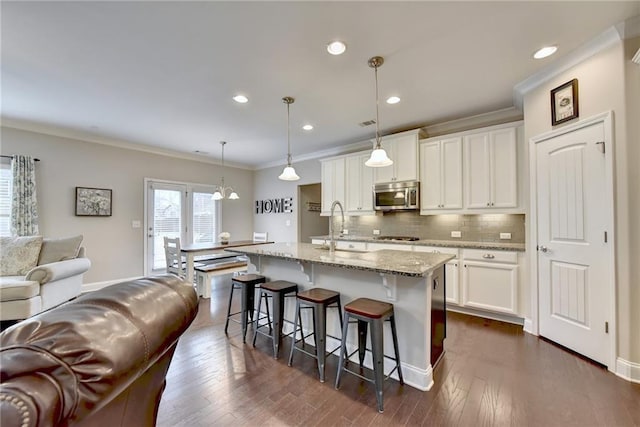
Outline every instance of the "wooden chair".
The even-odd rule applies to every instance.
[[[267,242],[268,240],[268,233],[266,232],[254,232],[253,235],[253,241],[256,242]]]
[[[164,245],[166,264],[166,269],[167,273],[171,273],[183,278],[186,277],[186,264],[182,257],[180,243],[180,238],[174,238],[164,237]]]

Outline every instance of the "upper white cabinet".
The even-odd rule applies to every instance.
[[[365,165],[365,161],[370,157],[370,151],[350,155],[346,157],[346,212],[350,215],[370,215],[374,214],[373,203],[373,191],[372,193],[374,169]]]
[[[381,143],[387,154],[393,162],[392,166],[384,167],[374,168],[374,182],[379,183],[401,181],[418,180],[419,176],[418,171],[418,142],[421,134],[421,130],[417,129],[383,137]]]
[[[325,216],[330,215],[331,204],[337,199],[344,207],[345,201],[345,156],[321,160],[321,176],[322,188],[321,215]]]
[[[514,208],[518,206],[517,140],[515,126],[500,129],[464,135],[465,169],[465,207],[472,209]]]
[[[463,186],[462,179],[462,136],[448,138],[422,140],[420,146],[420,170],[421,192],[421,213],[441,213],[437,211],[461,209],[463,205],[462,190]]]

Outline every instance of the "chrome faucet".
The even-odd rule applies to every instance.
[[[329,248],[330,252],[335,251],[335,245],[336,247],[334,236],[333,221],[334,213],[336,206],[340,206],[341,216],[341,225],[340,234],[342,235],[344,228],[345,219],[344,216],[344,212],[342,204],[337,200],[332,203],[330,213],[329,231],[330,235],[330,239]]]

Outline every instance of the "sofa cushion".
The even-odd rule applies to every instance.
[[[80,246],[83,239],[82,235],[72,237],[55,239],[47,238],[43,239],[42,245],[39,256],[38,265],[40,265],[77,258]]]
[[[0,276],[9,276],[24,275],[37,265],[43,239],[43,236],[23,236],[19,237],[0,237]]]
[[[29,299],[40,294],[40,283],[36,281],[26,280],[21,276],[5,276],[0,278],[0,302]]]

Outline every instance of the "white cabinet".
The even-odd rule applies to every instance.
[[[434,140],[430,139],[421,141],[420,148],[421,211],[421,213],[440,213],[424,211],[437,211],[462,209],[463,205],[462,190],[462,136]]]
[[[419,176],[418,169],[418,141],[421,134],[421,130],[414,130],[387,136],[382,138],[381,144],[389,157],[393,162],[392,166],[384,167],[374,168],[374,179],[375,183],[380,183],[400,181],[418,180]]]
[[[364,164],[370,155],[370,152],[363,152],[350,155],[346,157],[346,203],[345,210],[348,215],[370,215],[374,214],[373,203],[373,182],[374,168],[368,167]]]
[[[322,187],[321,216],[329,216],[332,203],[337,199],[344,207],[345,199],[345,156],[321,160],[321,179]]]
[[[518,206],[517,188],[517,140],[515,127],[507,127],[484,132],[473,133],[464,136],[465,168],[465,208],[476,209],[514,208]]]
[[[462,249],[462,298],[461,305],[469,307],[514,315],[518,315],[518,258],[517,253],[504,251],[469,249]]]
[[[447,303],[452,303],[458,305],[460,304],[459,265],[459,249],[455,248],[425,246],[415,245],[413,251],[420,252],[440,253],[456,255],[456,258],[449,261],[445,264],[445,294]]]
[[[386,249],[397,250],[412,251],[412,246],[410,245],[394,243],[373,243],[369,242],[367,245],[367,251],[373,251]]]

